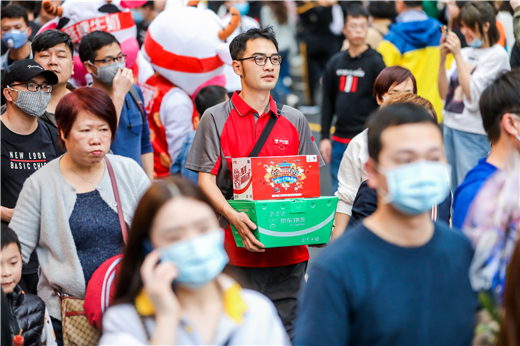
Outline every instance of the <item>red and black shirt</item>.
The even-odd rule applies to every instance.
[[[307,121],[304,115],[295,109],[285,105],[277,115],[276,102],[271,98],[267,109],[261,114],[252,108],[235,92],[231,99],[206,110],[198,127],[186,165],[188,169],[198,172],[203,172],[217,175],[217,186],[222,189],[232,188],[231,162],[232,158],[247,157],[251,152],[255,144],[267,123],[272,111],[278,117],[277,121],[259,155],[264,156],[320,155],[316,145]],[[299,246],[267,249],[262,253],[255,253],[236,246],[228,221],[221,217],[221,226],[227,228],[225,246],[232,265],[248,267],[270,267],[290,265],[308,260],[309,256],[306,246]],[[320,156],[320,166],[325,165]]]

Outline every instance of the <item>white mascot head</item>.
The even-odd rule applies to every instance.
[[[229,45],[224,41],[236,28],[240,20],[239,12],[231,7],[232,19],[227,25],[223,24],[218,16],[213,11],[195,7],[198,1],[190,1],[186,7],[175,7],[161,12],[149,26],[142,50],[144,56],[158,73],[193,97],[199,89],[207,85],[218,85],[225,86],[225,78],[223,72],[223,64],[231,64],[232,60],[229,51]]]

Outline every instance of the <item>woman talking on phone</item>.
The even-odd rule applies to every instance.
[[[103,335],[99,345],[123,344],[128,345],[198,345],[289,344],[289,339],[273,304],[265,297],[257,292],[241,288],[235,281],[221,273],[228,260],[224,247],[224,231],[220,228],[215,213],[204,195],[190,182],[181,178],[172,178],[155,182],[143,197],[138,206],[132,224],[128,242],[120,269],[114,304],[103,317]]]

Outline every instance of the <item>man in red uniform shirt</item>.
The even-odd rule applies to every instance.
[[[234,93],[231,99],[206,110],[200,123],[185,167],[199,173],[199,186],[209,198],[214,207],[221,215],[221,226],[227,230],[225,244],[230,260],[226,271],[237,279],[244,287],[254,289],[268,296],[276,306],[279,314],[291,338],[300,285],[303,281],[309,255],[306,246],[298,246],[266,249],[254,236],[251,230],[257,227],[246,214],[235,211],[227,201],[232,195],[231,158],[248,157],[272,114],[278,118],[258,156],[320,155],[304,114],[289,106],[278,107],[269,94],[277,82],[280,69],[281,57],[278,53],[278,45],[271,27],[261,29],[251,29],[237,36],[230,44],[230,50],[234,72],[241,77],[242,91]],[[242,239],[245,248],[237,248],[228,223],[234,224]],[[325,165],[320,156],[320,166]]]

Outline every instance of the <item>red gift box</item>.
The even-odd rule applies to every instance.
[[[262,200],[292,198],[307,198],[320,197],[319,162],[317,155],[297,156],[260,157],[252,158],[248,157],[240,158],[232,158],[232,165],[234,199],[249,200]]]

